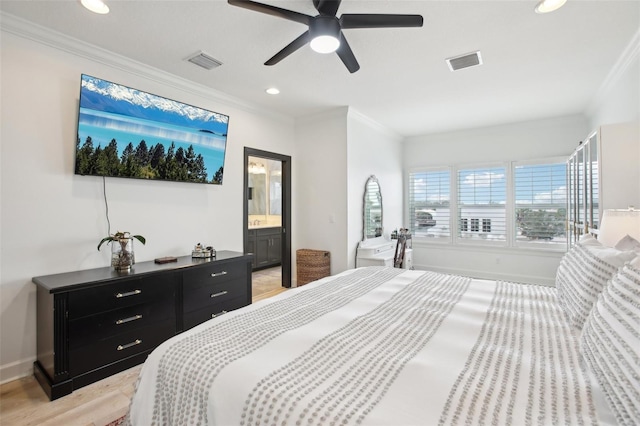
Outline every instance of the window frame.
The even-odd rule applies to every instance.
[[[513,171],[513,182],[512,182],[514,194],[513,201],[513,212],[511,216],[511,221],[513,229],[512,241],[513,247],[518,248],[543,249],[547,251],[566,251],[567,243],[567,219],[566,214],[568,190],[567,184],[566,167],[567,157],[549,157],[541,159],[521,160],[511,162],[511,167]],[[516,188],[515,181],[515,170],[517,166],[534,166],[536,165],[557,165],[562,167],[565,172],[565,176],[563,180],[566,193],[564,206],[565,210],[565,241],[559,243],[526,241],[517,241],[517,228],[515,215],[517,207],[515,192]]]
[[[453,239],[453,244],[463,246],[479,246],[503,248],[509,247],[509,204],[511,172],[508,162],[488,162],[484,163],[469,163],[452,166],[451,184],[455,189],[455,219],[451,226],[456,226],[457,231]],[[497,168],[504,168],[505,180],[505,240],[463,238],[459,235],[458,224],[457,220],[459,216],[458,207],[459,209],[459,196],[458,192],[459,184],[458,179],[460,170],[475,170],[494,169]],[[478,230],[472,231],[473,227],[471,219],[468,223],[468,233],[480,233],[481,225],[481,221],[478,222]],[[482,217],[477,218],[482,220]]]
[[[404,203],[405,212],[404,217],[410,223],[410,210],[409,205],[411,186],[411,175],[417,173],[424,173],[442,171],[448,171],[450,180],[449,209],[449,225],[450,233],[449,237],[430,238],[413,235],[413,244],[417,246],[424,245],[445,244],[453,246],[474,246],[501,249],[531,250],[541,252],[561,252],[566,251],[566,244],[519,241],[516,240],[517,229],[515,215],[516,210],[515,177],[515,167],[525,165],[551,165],[556,164],[566,166],[567,157],[555,156],[535,159],[482,163],[457,164],[445,166],[438,166],[416,167],[407,170],[405,182],[406,203]],[[476,240],[458,237],[463,223],[458,216],[458,179],[460,170],[479,169],[486,169],[488,168],[504,168],[506,188],[505,215],[506,220],[505,229],[506,236],[505,240]],[[479,217],[479,232],[484,231],[487,218]],[[493,221],[489,219],[489,229],[495,229]],[[467,221],[467,230],[471,230],[471,221]]]
[[[407,202],[402,205],[405,209],[404,216],[408,224],[407,228],[411,230],[414,228],[410,226],[412,220],[410,208],[411,175],[417,173],[426,173],[447,172],[449,175],[449,230],[449,236],[425,237],[417,237],[422,241],[427,241],[436,244],[451,244],[455,234],[452,228],[452,212],[454,209],[455,199],[453,198],[457,195],[456,189],[452,187],[452,176],[454,172],[453,168],[450,166],[437,166],[435,167],[425,167],[413,168],[407,171],[406,176],[406,198]],[[415,237],[416,235],[411,236]]]

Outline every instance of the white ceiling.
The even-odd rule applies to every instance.
[[[350,75],[336,54],[320,55],[306,46],[274,66],[268,67],[262,64],[306,29],[304,25],[229,5],[225,0],[133,1],[111,0],[109,15],[96,15],[86,10],[76,0],[0,0],[0,10],[246,101],[292,117],[297,117],[347,105],[401,135],[408,136],[582,113],[587,109],[615,63],[640,27],[640,0],[570,0],[561,10],[545,15],[534,14],[535,0],[484,1],[386,0],[344,0],[338,13],[404,13],[424,15],[423,28],[344,30],[345,34],[361,66],[358,72]],[[481,50],[484,65],[452,73],[447,67],[445,58]],[[184,59],[201,49],[224,64],[208,72]],[[316,16],[311,0],[264,1],[269,4]],[[282,92],[276,96],[265,94],[265,88],[277,86]]]

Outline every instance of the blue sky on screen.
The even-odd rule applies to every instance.
[[[129,116],[148,120],[157,121],[179,126],[184,126],[212,132],[219,135],[226,135],[228,126],[228,116],[172,100],[114,83],[86,75],[82,75],[82,86],[81,107],[108,112],[125,112]]]

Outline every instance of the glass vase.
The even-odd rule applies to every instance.
[[[133,238],[121,238],[121,239],[113,241],[111,245],[112,249],[112,253],[111,264],[117,272],[124,272],[130,271],[131,267],[135,262],[133,244]]]

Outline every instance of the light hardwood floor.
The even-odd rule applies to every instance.
[[[100,381],[76,390],[71,394],[54,401],[49,401],[47,396],[33,376],[10,382],[0,386],[0,426],[104,426],[126,414],[131,396],[133,395],[135,383],[141,369],[140,365]],[[287,290],[280,285],[279,267],[253,273],[254,291],[253,302],[273,296]]]
[[[56,425],[83,426],[91,425],[104,426],[126,414],[141,364],[98,382],[81,388],[66,396],[50,402],[47,396],[33,376],[23,378],[0,386],[0,425],[5,426],[13,425],[28,426],[34,425],[52,426]]]

